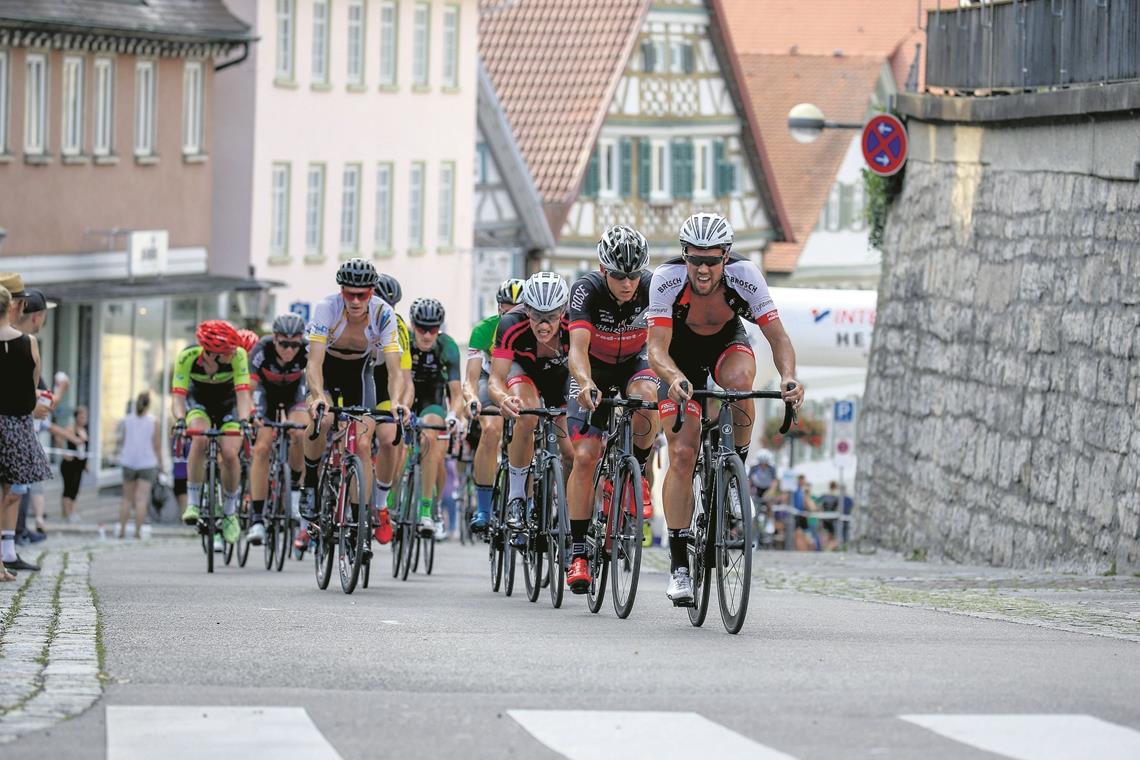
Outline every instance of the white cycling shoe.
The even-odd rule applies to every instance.
[[[436,541],[443,541],[447,539],[447,533],[443,521],[434,521],[434,534]]]
[[[421,537],[426,538],[431,538],[435,532],[435,525],[433,520],[429,517],[420,517],[418,531]]]
[[[261,545],[266,537],[266,531],[264,525],[261,523],[255,523],[250,526],[247,535],[247,542],[251,545]]]
[[[688,568],[678,568],[672,574],[667,590],[667,597],[673,602],[674,606],[693,606],[695,598],[690,574]]]

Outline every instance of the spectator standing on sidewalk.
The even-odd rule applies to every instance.
[[[87,469],[88,423],[88,409],[81,405],[75,408],[72,424],[64,428],[58,428],[55,432],[55,446],[74,453],[65,454],[60,464],[60,470],[63,481],[63,488],[61,500],[62,516],[65,522],[72,523],[77,522],[76,502],[83,474]]]
[[[133,414],[129,414],[122,420],[120,446],[120,463],[123,480],[123,498],[120,511],[120,524],[118,537],[123,540],[126,536],[126,526],[133,505],[135,513],[134,538],[140,539],[150,500],[151,490],[156,478],[161,455],[161,439],[157,420],[149,411],[151,400],[149,392],[143,391],[137,396]]]
[[[23,297],[23,281],[18,275],[4,274],[0,276],[0,327],[0,562],[3,568],[0,572],[0,581],[14,580],[13,570],[36,571],[38,567],[21,559],[15,549],[15,530],[18,517],[20,495],[13,492],[13,485],[42,481],[51,477],[52,473],[42,448],[36,439],[31,413],[35,410],[40,367],[38,343],[34,337],[22,333],[10,324],[9,315],[23,308],[12,309],[13,295],[7,286],[12,286]]]

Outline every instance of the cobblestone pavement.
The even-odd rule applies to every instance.
[[[810,593],[840,598],[913,607],[1140,642],[1140,576],[1094,576],[914,561],[883,551],[867,554],[851,552],[807,553],[768,551],[753,554],[753,582],[771,590]],[[644,553],[645,569],[666,571],[669,563],[668,553],[655,548]]]

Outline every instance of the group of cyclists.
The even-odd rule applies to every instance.
[[[503,283],[497,294],[498,312],[473,327],[463,368],[457,341],[441,331],[446,315],[442,302],[430,297],[412,301],[407,324],[394,310],[403,297],[400,283],[362,258],[347,260],[336,272],[338,291],[318,303],[308,324],[294,313],[277,316],[271,334],[260,338],[218,319],[197,326],[197,343],[178,354],[173,373],[173,414],[181,431],[245,431],[220,439],[221,532],[226,542],[238,541],[242,441],[250,439],[248,543],[265,540],[264,518],[273,428],[255,425],[258,418],[293,422],[288,457],[293,515],[302,521],[295,545],[302,549],[316,529],[317,489],[326,440],[316,433],[338,422],[329,410],[360,407],[377,413],[352,417],[356,452],[371,452],[371,466],[362,468],[363,493],[370,494],[375,540],[383,545],[393,539],[389,495],[404,465],[407,447],[398,431],[415,419],[422,423],[418,451],[422,478],[416,526],[422,536],[440,531],[438,503],[444,489],[448,444],[476,425],[480,432],[470,463],[476,493],[470,531],[483,535],[492,521],[493,487],[500,465],[504,419],[515,428],[507,447],[506,529],[520,532],[525,524],[536,417],[522,412],[536,407],[561,408],[558,447],[568,472],[565,494],[571,544],[564,579],[574,593],[586,593],[591,581],[587,534],[595,506],[594,475],[610,410],[599,402],[612,396],[657,401],[656,407],[634,410],[632,453],[645,473],[658,434],[665,432],[669,463],[662,489],[671,560],[667,597],[677,606],[693,605],[688,543],[694,503],[693,482],[701,431],[701,406],[691,396],[711,381],[725,390],[751,391],[757,367],[742,321],[754,321],[771,346],[784,402],[799,407],[804,390],[795,378],[795,354],[758,266],[732,254],[733,229],[721,214],[702,212],[688,217],[679,231],[681,254],[650,271],[647,240],[627,225],[610,227],[597,244],[598,267],[571,284],[549,270]],[[185,523],[194,524],[200,519],[206,440],[192,436],[187,473]],[[732,409],[736,452],[745,460],[754,416],[744,406]],[[649,483],[643,478],[641,488],[647,518],[652,510]]]

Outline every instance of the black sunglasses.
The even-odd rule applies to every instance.
[[[607,269],[605,272],[607,276],[619,282],[629,280],[640,279],[642,273],[640,271],[629,273]]]
[[[546,312],[540,312],[527,307],[526,312],[530,320],[537,324],[554,324],[560,321],[563,312],[562,308]]]
[[[724,255],[702,256],[685,253],[682,258],[689,264],[696,267],[704,266],[713,267],[720,265],[724,260]]]
[[[303,345],[303,341],[275,340],[276,344],[281,347],[286,349],[291,348],[299,348]]]

